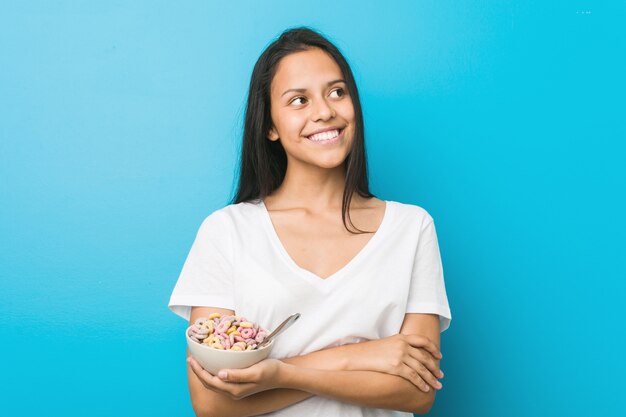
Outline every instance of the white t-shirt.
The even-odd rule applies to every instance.
[[[260,199],[255,201],[229,205],[210,214],[201,225],[169,301],[169,309],[188,321],[192,305],[230,309],[270,330],[291,314],[298,312],[302,315],[295,324],[278,337],[270,357],[281,358],[307,354],[324,348],[386,337],[399,333],[405,313],[430,313],[439,315],[441,333],[449,327],[451,316],[444,283],[443,270],[433,218],[422,207],[387,200],[382,224],[363,249],[343,268],[324,279],[298,266],[288,254],[277,235],[266,207]],[[328,416],[411,416],[411,414],[361,407],[315,396],[267,415],[284,417],[317,415]]]

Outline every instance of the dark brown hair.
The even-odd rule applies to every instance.
[[[286,174],[287,156],[280,141],[269,141],[267,136],[272,126],[270,92],[270,88],[280,60],[290,54],[316,48],[323,50],[337,63],[341,70],[354,107],[355,119],[354,139],[352,147],[344,162],[345,182],[342,205],[342,221],[347,230],[352,233],[356,233],[349,229],[346,222],[346,217],[352,227],[362,233],[367,233],[356,228],[350,219],[349,206],[354,192],[365,198],[375,197],[369,190],[362,110],[356,84],[350,66],[338,48],[317,32],[307,27],[299,27],[285,31],[262,52],[254,67],[249,87],[245,117],[238,186],[233,204],[255,200],[262,200],[280,186]]]

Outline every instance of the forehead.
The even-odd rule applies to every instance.
[[[340,68],[333,58],[325,52],[317,48],[314,48],[309,50],[293,53],[281,59],[278,64],[276,73],[272,82],[272,93],[282,94],[283,91],[290,88],[313,88],[319,84],[326,84],[327,81],[343,78],[342,73]]]

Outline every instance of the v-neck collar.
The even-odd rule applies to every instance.
[[[377,230],[374,234],[354,257],[346,264],[338,270],[327,277],[323,278],[312,272],[299,266],[288,253],[278,235],[264,201],[260,199],[258,205],[261,212],[263,225],[274,247],[286,263],[295,273],[316,286],[327,285],[338,280],[339,277],[346,274],[357,265],[372,249],[382,237],[385,232],[393,212],[393,201],[384,200],[386,204],[382,220]]]

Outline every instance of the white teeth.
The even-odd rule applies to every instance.
[[[328,131],[320,133],[310,136],[309,137],[310,140],[319,141],[329,140],[334,138],[338,136],[340,131],[336,130],[331,130],[333,131]]]

